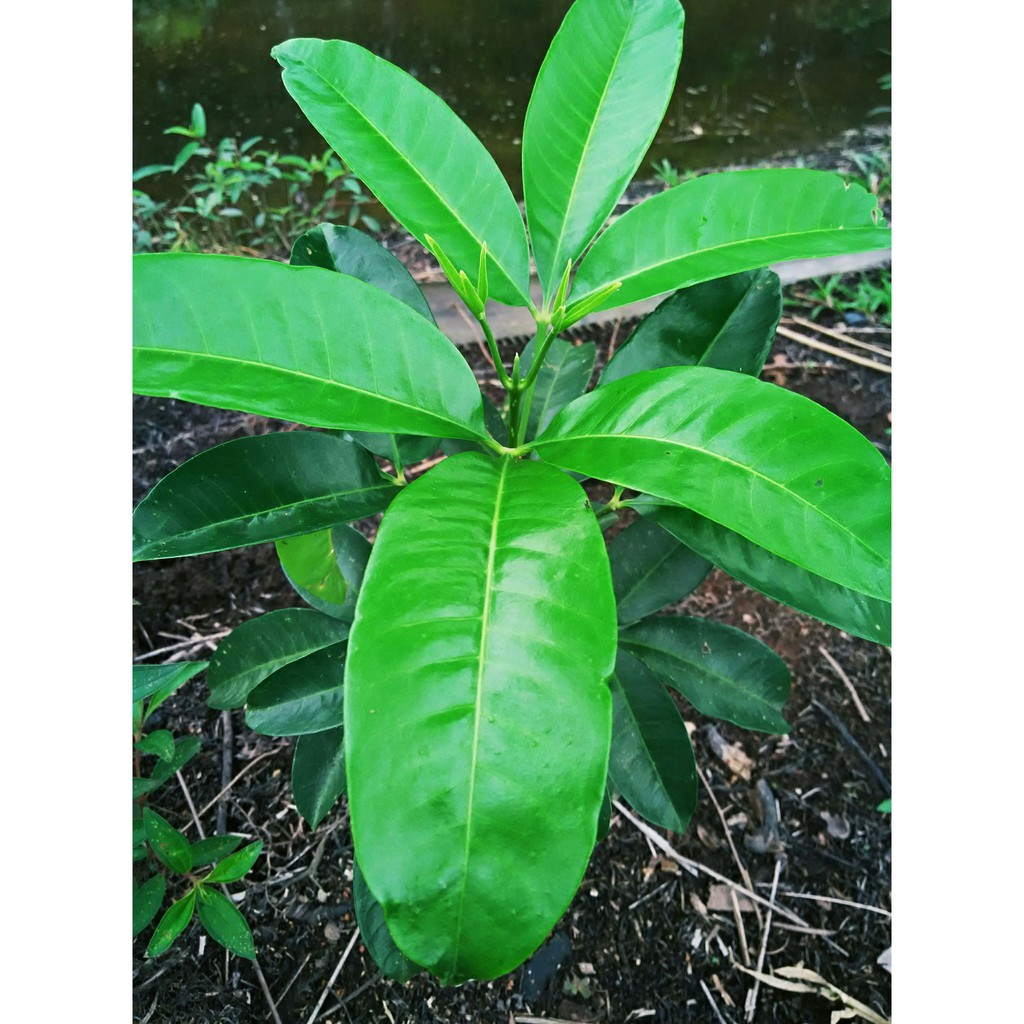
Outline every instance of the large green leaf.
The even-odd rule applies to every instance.
[[[269,260],[201,254],[167,253],[134,256],[134,388],[140,394],[174,398],[278,418],[318,427],[478,439],[485,435],[479,390],[472,371],[449,339],[403,302],[359,280],[315,267],[295,267]]]
[[[347,639],[349,629],[346,623],[311,609],[294,608],[274,611],[242,623],[217,647],[207,674],[207,681],[210,689],[209,706],[218,709],[230,709],[243,705],[251,691],[284,666]]]
[[[508,185],[482,143],[441,98],[400,69],[351,42],[302,38],[276,45],[270,53],[282,65],[284,85],[308,119],[383,204],[422,243],[432,234],[456,266],[475,276],[483,242],[487,242],[489,287],[494,298],[513,305],[529,305],[529,257],[523,220]]]
[[[774,168],[710,173],[648,198],[627,212],[603,233],[582,261],[572,289],[572,301],[584,299],[615,280],[623,285],[598,308],[617,306],[716,278],[782,261],[883,249],[889,247],[892,233],[878,226],[876,198],[858,185],[847,185],[837,174],[807,169]]]
[[[371,546],[366,537],[352,526],[343,526],[277,542],[276,548],[285,575],[297,593],[317,610],[350,623],[354,613],[355,599],[369,555]]]
[[[648,618],[620,632],[620,645],[641,660],[666,683],[679,691],[703,714],[732,722],[742,728],[772,733],[788,733],[789,725],[780,713],[790,693],[790,674],[784,662],[767,646],[743,631],[712,620],[678,616]]]
[[[532,447],[542,459],[565,468],[686,506],[776,554],[834,582],[886,600],[890,599],[890,469],[876,448],[852,426],[807,398],[745,375],[704,367],[673,367],[634,374],[587,394],[564,408]]]
[[[293,758],[291,784],[296,807],[312,828],[316,828],[333,806],[345,789],[345,776],[343,752],[344,730],[340,726],[322,732],[297,736]]]
[[[600,384],[606,384],[635,372],[677,365],[703,365],[755,375],[761,370],[774,340],[782,309],[781,282],[772,270],[762,269],[703,282],[673,293],[640,323],[601,373]]]
[[[413,277],[399,259],[372,237],[354,227],[322,224],[300,236],[293,245],[289,262],[296,266],[315,266],[345,274],[373,285],[403,302],[433,324],[435,320],[429,304]]]
[[[658,504],[656,500],[644,497],[631,503],[635,508],[735,578],[772,598],[857,636],[884,644],[891,643],[891,603],[841,586],[783,559],[748,541],[738,534],[688,509]]]
[[[143,700],[163,689],[172,688],[171,693],[206,667],[208,663],[204,661],[197,661],[154,666],[146,665],[133,665],[132,685],[133,689],[133,703]]]
[[[197,907],[200,920],[209,935],[216,941],[235,954],[251,960],[255,960],[255,950],[252,934],[243,916],[231,900],[218,890],[201,884],[197,889]]]
[[[325,731],[340,727],[342,710],[345,644],[341,643],[322,649],[280,668],[260,684],[247,696],[245,717],[247,725],[255,731],[272,736],[297,736]]]
[[[568,260],[575,261],[603,225],[648,150],[671,97],[682,48],[683,12],[677,0],[576,0],[554,38],[538,74],[525,119],[523,134],[524,193],[532,245],[545,298],[551,300]]]
[[[361,937],[372,957],[384,975],[404,984],[423,969],[405,956],[395,943],[388,929],[381,906],[367,886],[358,863],[353,861],[353,903]]]
[[[532,438],[543,430],[562,407],[585,392],[591,377],[596,356],[596,345],[592,342],[584,342],[579,346],[555,337],[551,342],[536,380],[529,412],[526,438]],[[532,339],[523,351],[520,364],[521,374],[525,376],[532,364],[535,343]]]
[[[653,823],[680,833],[685,831],[697,803],[698,781],[693,751],[684,722],[671,697],[656,677],[642,664],[620,649],[612,682],[614,724],[609,770],[612,783],[641,815]]]
[[[232,440],[192,457],[161,480],[138,506],[133,516],[133,553],[136,560],[184,556],[230,549],[305,534],[372,515],[386,508],[399,488],[381,474],[373,457],[364,448],[331,435],[306,431],[288,431]]]
[[[358,602],[347,662],[345,693],[346,765],[355,854],[401,951],[449,984],[504,974],[538,947],[573,897],[593,846],[605,781],[611,722],[610,694],[605,681],[614,666],[615,614],[609,567],[600,530],[579,484],[544,464],[464,453],[447,460],[411,484],[385,514]]]
[[[640,519],[622,530],[609,545],[609,555],[620,623],[629,623],[645,617],[686,596],[702,582],[712,567],[712,563],[689,548],[670,532],[654,522]]]

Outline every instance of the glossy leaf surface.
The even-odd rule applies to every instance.
[[[884,249],[891,244],[891,232],[876,225],[877,199],[858,185],[847,185],[838,175],[810,169],[769,168],[707,174],[644,200],[617,220],[601,235],[581,263],[572,292],[574,302],[584,298],[611,282],[622,281],[622,287],[599,308],[610,308],[727,275],[763,267],[781,261]]]
[[[748,376],[704,367],[674,367],[635,374],[598,389],[565,407],[533,446],[539,457],[554,464],[689,507],[783,558],[839,584],[885,600],[890,597],[890,469],[876,448],[852,426],[804,397]]]
[[[423,969],[405,956],[395,943],[388,929],[382,908],[367,886],[358,862],[353,861],[353,899],[356,918],[360,931],[360,936],[371,956],[384,975],[404,984]]]
[[[738,534],[688,509],[657,504],[656,499],[642,498],[631,504],[645,516],[653,520],[735,578],[774,599],[859,637],[885,644],[891,644],[892,603],[841,586],[779,557],[747,540]]]
[[[147,956],[156,957],[167,951],[177,937],[189,923],[194,913],[196,898],[196,892],[193,888],[186,896],[173,903],[164,914],[158,924],[147,948]]]
[[[691,550],[677,538],[654,522],[639,519],[617,534],[608,549],[620,624],[637,621],[688,595],[702,582],[712,567],[711,562]]]
[[[677,365],[702,365],[754,375],[759,373],[771,348],[782,311],[781,282],[772,270],[762,269],[703,282],[673,293],[640,323],[601,373],[600,384],[606,384],[635,372]]]
[[[538,947],[570,901],[582,877],[594,840],[605,780],[610,729],[610,696],[605,680],[613,666],[616,614],[602,536],[581,487],[544,464],[465,453],[447,460],[408,486],[385,515],[361,592],[349,648],[345,692],[346,766],[355,851],[368,885],[383,907],[392,935],[403,952],[447,983],[502,975]]]
[[[162,903],[165,893],[166,885],[163,875],[155,875],[133,890],[133,937],[139,934],[155,917]]]
[[[286,576],[297,593],[317,610],[347,622],[351,622],[357,594],[371,549],[370,543],[362,533],[350,526],[344,526],[300,537],[277,542],[277,552]]]
[[[317,427],[477,439],[485,434],[478,387],[472,371],[448,339],[410,307],[360,280],[313,267],[295,267],[268,260],[200,254],[164,253],[134,256],[134,385],[136,393],[184,400],[278,418]]]
[[[790,693],[790,674],[784,662],[767,646],[743,631],[712,620],[678,616],[652,617],[620,632],[620,645],[641,660],[662,680],[676,689],[703,714],[732,722],[742,728],[771,733],[787,733],[790,727],[781,713]]]
[[[403,302],[433,324],[435,320],[429,305],[421,290],[402,262],[371,236],[353,227],[322,224],[300,236],[292,246],[290,264],[296,266],[315,266],[345,274],[373,285]]]
[[[219,860],[234,852],[242,842],[244,837],[230,834],[228,835],[210,836],[192,843],[191,847],[193,860],[193,867],[201,867]]]
[[[143,811],[143,819],[146,831],[146,837],[152,851],[161,862],[178,873],[186,873],[192,866],[192,857],[190,845],[187,839],[169,824],[165,819],[147,806]]]
[[[135,744],[136,749],[143,753],[156,755],[165,761],[169,761],[173,758],[175,749],[173,736],[169,730],[158,730],[149,734]]]
[[[247,697],[245,718],[247,725],[255,731],[272,736],[297,736],[338,728],[341,722],[344,668],[344,644],[335,644],[287,664],[257,686]]]
[[[208,666],[206,661],[199,661],[162,665],[134,665],[132,675],[133,703],[143,700],[165,687],[177,688]]]
[[[224,550],[305,534],[372,515],[386,508],[399,488],[382,476],[372,456],[362,447],[328,434],[305,431],[288,431],[235,439],[198,454],[164,477],[139,504],[133,516],[133,553],[136,560],[184,556]]]
[[[208,884],[215,883],[227,883],[239,880],[251,869],[264,846],[261,839],[249,844],[241,850],[228,856],[219,863],[215,867],[203,881]]]
[[[299,812],[312,828],[316,828],[334,805],[345,789],[345,777],[343,743],[344,735],[341,726],[317,733],[297,736],[292,765],[291,782],[294,802]]]
[[[282,609],[248,620],[237,627],[218,647],[208,670],[208,684],[211,691],[208,703],[211,708],[224,709],[240,707],[254,688],[284,666],[347,639],[348,625],[336,619],[308,609]]]
[[[152,772],[149,780],[150,786],[146,791],[157,787],[171,777],[200,751],[202,740],[197,735],[175,739],[174,756],[168,761],[158,761]]]
[[[255,950],[251,932],[243,916],[231,900],[218,890],[204,885],[198,888],[197,910],[200,920],[210,937],[237,955],[251,960],[255,959]]]
[[[546,301],[551,300],[568,260],[575,261],[598,232],[640,164],[663,117],[672,92],[682,49],[683,11],[677,0],[576,0],[552,42],[537,77],[522,129],[524,194],[531,240]]]
[[[698,780],[692,747],[682,718],[671,697],[654,674],[641,663],[620,648],[612,683],[614,725],[609,770],[611,780],[628,802],[648,821],[677,832],[685,831],[698,801]]]
[[[292,39],[273,48],[271,55],[282,65],[284,85],[317,130],[385,206],[422,244],[431,233],[457,267],[475,275],[484,241],[488,247],[488,273],[492,297],[511,305],[528,305],[529,263],[525,229],[519,209],[505,180],[481,142],[441,98],[400,69],[352,42]]]
[[[526,435],[528,439],[534,437],[546,427],[561,408],[585,392],[591,377],[596,356],[596,346],[592,341],[576,345],[556,337],[551,342],[536,380],[530,408]],[[535,342],[531,340],[523,351],[521,359],[521,372],[524,376],[531,368]]]

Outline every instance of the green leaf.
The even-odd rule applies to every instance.
[[[164,898],[166,885],[163,875],[155,875],[133,890],[133,937],[138,935],[155,917]]]
[[[251,932],[243,916],[231,900],[221,892],[201,884],[198,888],[198,915],[203,926],[211,938],[235,954],[251,960],[255,960],[255,949]]]
[[[161,919],[156,928],[145,953],[150,957],[156,957],[167,951],[192,918],[196,902],[196,890],[192,888],[186,896],[171,904]]]
[[[686,596],[702,582],[712,567],[711,562],[692,551],[669,532],[656,524],[642,519],[631,524],[617,535],[608,548],[620,624],[637,621]]]
[[[340,612],[348,593],[348,584],[337,563],[331,528],[314,533],[282,540],[276,542],[276,549],[283,571],[296,592],[316,609],[326,614],[341,618]]]
[[[284,85],[312,124],[389,211],[424,245],[429,231],[458,267],[477,272],[482,244],[487,241],[490,293],[496,300],[514,305],[529,305],[529,260],[525,229],[520,211],[504,178],[478,138],[438,96],[397,67],[350,42],[295,38],[273,48],[270,54],[282,64]]]
[[[405,956],[395,943],[387,926],[382,908],[367,886],[357,861],[353,861],[353,899],[356,918],[362,941],[383,974],[404,984],[421,971],[421,967]]]
[[[659,681],[646,667],[620,648],[612,681],[613,709],[613,730],[609,774],[614,785],[637,812],[652,823],[679,833],[684,832],[697,805],[698,780],[693,752],[684,722],[671,697]]]
[[[878,804],[876,808],[877,811],[882,813],[891,814],[892,810],[892,802],[891,798],[887,798]]]
[[[161,784],[161,781],[155,781],[150,778],[143,778],[133,777],[132,798],[136,799],[141,796],[154,790]]]
[[[606,837],[610,828],[611,812],[611,797],[606,787],[600,811],[596,836],[596,843],[602,842]]]
[[[644,200],[617,220],[600,236],[581,263],[571,295],[575,302],[618,280],[623,286],[600,307],[610,308],[713,279],[783,261],[884,249],[890,245],[891,233],[878,225],[877,199],[858,185],[847,185],[837,174],[807,169],[771,168],[713,173],[694,179]]]
[[[334,805],[345,789],[345,771],[343,751],[344,731],[339,727],[317,733],[299,736],[296,740],[293,758],[291,782],[294,802],[301,816],[315,829]]]
[[[551,301],[568,260],[575,261],[603,225],[649,148],[671,97],[682,48],[683,12],[677,0],[578,0],[570,9],[553,40],[536,79],[523,129],[523,171],[525,200],[532,244],[545,298]]]
[[[207,680],[210,689],[209,706],[218,709],[228,709],[242,706],[253,689],[279,669],[312,653],[339,643],[348,637],[348,625],[314,610],[294,608],[274,611],[242,623],[219,645],[210,664]]]
[[[591,377],[596,355],[596,346],[592,341],[576,345],[555,337],[551,343],[537,377],[529,413],[526,437],[531,439],[544,429],[562,407],[585,392]],[[532,364],[535,342],[531,340],[521,354],[521,374],[527,374]]]
[[[250,871],[261,851],[263,846],[262,840],[256,840],[237,852],[230,855],[218,863],[210,873],[203,880],[204,884],[236,882]]]
[[[756,376],[762,368],[773,343],[782,308],[781,281],[772,270],[762,269],[703,282],[673,293],[642,321],[604,369],[599,380],[602,385],[640,371],[678,365],[702,365]]]
[[[729,721],[746,729],[772,733],[789,732],[789,725],[781,714],[790,693],[790,674],[783,660],[760,641],[738,629],[711,620],[673,616],[647,619],[620,632],[620,646],[641,660],[668,685],[676,689],[704,715]]]
[[[136,749],[145,754],[153,754],[165,761],[172,761],[175,751],[174,736],[167,730],[157,730],[146,736],[135,744]]]
[[[191,846],[193,861],[193,867],[199,867],[211,864],[229,855],[240,845],[244,837],[237,835],[223,835],[219,836],[211,836],[194,842]]]
[[[736,579],[774,599],[859,637],[883,644],[891,644],[891,603],[841,586],[779,557],[748,541],[738,534],[688,509],[658,504],[656,500],[643,497],[632,501],[631,505]]]
[[[187,839],[169,824],[165,819],[150,808],[146,807],[142,810],[147,840],[153,852],[160,861],[175,872],[185,874],[192,868],[192,857],[190,845]]]
[[[354,431],[344,433],[346,437],[378,456],[389,461],[393,461],[392,443],[397,444],[399,456],[403,466],[410,466],[432,455],[441,445],[440,439],[436,438]]]
[[[602,536],[582,489],[566,475],[539,463],[464,453],[447,460],[408,486],[385,514],[359,599],[349,650],[345,690],[347,786],[356,855],[371,890],[383,907],[390,931],[404,953],[449,984],[504,974],[539,946],[576,892],[593,845],[606,774],[611,702],[605,680],[614,665],[614,599]]]
[[[208,661],[198,661],[155,666],[147,665],[133,665],[132,683],[133,689],[132,703],[140,701],[171,685],[176,689],[208,666]]]
[[[202,743],[200,736],[192,736],[176,739],[174,754],[170,761],[159,761],[151,773],[150,780],[155,788],[171,777],[200,751]]]
[[[312,653],[279,669],[250,693],[247,699],[245,716],[247,725],[255,731],[272,736],[295,736],[337,728],[342,721],[342,710],[345,644],[341,643]]]
[[[482,393],[481,397],[485,422],[490,435],[502,445],[507,445],[509,441],[507,424],[502,413],[487,395]],[[453,439],[444,439],[441,443],[441,450],[447,455],[454,455],[466,451],[478,452],[482,449],[479,443]],[[490,449],[483,447],[484,451],[489,453]]]
[[[206,135],[206,126],[207,124],[204,109],[201,104],[195,103],[192,108],[191,117],[191,129],[196,136],[201,138]]]
[[[410,273],[397,257],[369,235],[353,227],[322,224],[298,237],[291,250],[290,263],[296,266],[315,266],[342,273],[373,285],[403,302],[434,325],[435,319],[426,298]]]
[[[359,280],[313,267],[294,267],[269,260],[187,253],[160,253],[134,256],[134,385],[136,393],[178,399],[293,421],[316,427],[478,439],[485,436],[478,386],[471,369],[447,338],[405,304]]]
[[[781,557],[841,585],[887,601],[890,597],[890,469],[876,448],[852,426],[806,398],[749,376],[705,367],[673,367],[634,374],[592,392],[569,404],[532,445],[539,457],[555,465],[686,506]]]
[[[305,431],[288,431],[234,439],[193,457],[163,478],[137,506],[133,518],[135,560],[186,556],[235,548],[291,537],[367,517],[387,508],[398,488],[381,474],[372,456],[362,448],[336,436]]]

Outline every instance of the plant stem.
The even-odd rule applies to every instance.
[[[400,454],[398,443],[395,435],[391,435],[390,440],[392,459],[395,471],[395,479],[398,484],[403,485],[407,482],[405,476]]]
[[[512,382],[505,369],[499,353],[497,343],[485,315],[481,314],[478,319],[485,334],[494,365],[502,385],[511,394]]]

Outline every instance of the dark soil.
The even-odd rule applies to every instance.
[[[606,840],[597,847],[578,894],[544,949],[526,965],[503,978],[445,990],[424,973],[405,986],[384,978],[358,942],[314,1014],[352,933],[352,850],[344,802],[312,833],[294,809],[289,784],[291,741],[265,738],[246,729],[243,714],[209,710],[201,675],[162,707],[151,726],[203,737],[202,751],[182,774],[206,832],[235,831],[264,840],[264,853],[245,885],[241,907],[254,932],[259,966],[227,954],[192,923],[170,952],[155,960],[144,959],[149,928],[134,943],[135,1021],[197,1024],[271,1021],[270,993],[282,1023],[331,1022],[579,1021],[740,1022],[754,979],[735,964],[756,966],[764,945],[763,973],[803,965],[886,1018],[890,1011],[891,977],[877,961],[891,943],[890,917],[828,898],[890,911],[890,818],[875,808],[890,792],[890,651],[789,610],[715,571],[677,610],[717,618],[759,637],[788,662],[793,676],[788,737],[769,737],[708,720],[684,705],[699,763],[709,785],[686,835],[660,833],[680,855],[742,885],[741,862],[761,896],[768,897],[779,864],[777,903],[803,920],[802,926],[776,912],[768,932],[744,899],[737,914],[714,876],[686,872],[617,811]],[[136,566],[135,654],[145,664],[208,658],[225,631],[264,611],[301,604],[284,579],[271,545]],[[763,376],[812,398],[851,422],[889,456],[890,377],[780,339]],[[169,401],[136,399],[135,500],[183,459],[223,441],[288,425]],[[843,1007],[816,994],[785,991],[761,983],[755,1020],[815,1024]],[[172,780],[152,795],[152,806],[181,828],[192,820],[184,791]],[[599,362],[628,331],[622,323],[599,332]],[[777,835],[764,824],[778,807]],[[855,707],[854,689],[870,720]]]

